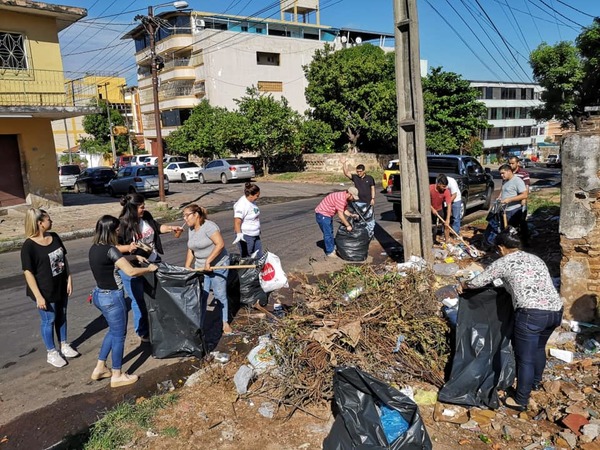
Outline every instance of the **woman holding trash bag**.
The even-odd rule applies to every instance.
[[[138,379],[137,375],[132,375],[122,372],[122,364],[127,324],[127,307],[124,299],[123,284],[119,273],[124,273],[130,278],[142,275],[157,270],[157,265],[151,264],[146,267],[133,267],[117,248],[118,239],[117,234],[120,224],[119,219],[109,215],[104,215],[97,222],[92,246],[89,252],[89,263],[97,286],[92,293],[92,299],[94,306],[100,310],[108,323],[109,329],[103,340],[96,366],[92,373],[91,378],[95,380],[111,377],[111,387],[119,387],[135,383]],[[112,369],[106,367],[106,361],[110,352],[112,359]],[[139,262],[147,263],[148,259],[138,255],[134,257]]]
[[[513,344],[517,368],[517,386],[516,395],[505,399],[506,405],[519,411],[526,411],[531,391],[539,389],[546,362],[545,346],[552,332],[562,323],[563,303],[553,283],[546,264],[537,256],[522,251],[518,232],[514,227],[509,227],[498,234],[495,241],[502,257],[491,264],[479,275],[464,284],[464,288],[480,288],[499,278],[511,295],[515,312],[514,319]]]
[[[260,189],[257,185],[246,181],[244,189],[244,194],[234,205],[234,230],[236,237],[232,244],[238,244],[240,249],[241,256],[244,258],[250,256],[257,250],[257,259],[263,255],[260,234],[260,211],[255,202],[260,196]]]
[[[117,248],[123,253],[129,253],[142,256],[152,263],[160,262],[160,255],[164,253],[160,237],[161,233],[175,232],[178,237],[183,229],[181,226],[162,225],[155,221],[150,212],[145,209],[145,199],[143,195],[135,193],[122,196],[120,203],[123,207],[119,218],[121,222],[119,233],[119,244]],[[148,342],[149,328],[147,311],[143,296],[143,279],[136,277],[131,277],[121,270],[120,275],[122,279],[125,295],[130,298],[134,322],[134,329],[142,342]]]
[[[205,209],[196,204],[190,204],[183,210],[183,218],[189,228],[188,249],[185,263],[185,267],[190,268],[200,269],[204,272],[203,291],[204,300],[208,297],[211,287],[215,299],[221,303],[222,311],[223,333],[228,334],[233,331],[228,322],[228,308],[227,285],[228,269],[214,269],[215,266],[222,266],[229,265],[230,260],[219,228],[217,224],[207,219],[207,214]]]
[[[60,238],[56,233],[50,232],[52,225],[52,221],[48,213],[42,209],[29,208],[25,217],[25,229],[26,239],[21,249],[21,262],[27,286],[27,294],[36,304],[41,320],[41,336],[47,351],[47,362],[56,367],[64,367],[67,363],[65,358],[74,358],[80,354],[67,343],[67,312],[68,298],[73,292],[72,280],[66,256],[67,252]],[[55,330],[60,342],[60,351],[56,350],[54,338]]]

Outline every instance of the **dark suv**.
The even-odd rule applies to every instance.
[[[113,169],[109,167],[95,167],[85,169],[77,178],[74,185],[75,192],[88,193],[98,193],[106,191],[106,184],[116,175]]]

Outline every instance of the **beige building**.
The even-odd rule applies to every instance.
[[[0,209],[8,206],[25,203],[36,205],[52,202],[63,204],[58,177],[56,155],[51,122],[94,112],[94,108],[75,105],[67,94],[58,37],[58,32],[87,15],[86,9],[31,1],[0,0],[0,100],[0,151],[4,169],[0,178]]]
[[[297,0],[282,2],[288,9],[281,9],[281,20],[246,17],[197,11],[187,12],[170,11],[158,14],[154,21],[161,26],[156,36],[156,61],[160,67],[158,92],[162,135],[166,135],[175,130],[188,118],[194,106],[206,98],[211,105],[232,109],[236,107],[235,99],[243,97],[248,87],[255,86],[262,92],[271,94],[276,98],[285,97],[292,108],[302,113],[308,108],[304,93],[307,84],[302,67],[310,62],[315,51],[328,43],[338,48],[369,42],[389,49],[393,49],[393,35],[330,27],[319,23],[319,0]],[[150,144],[156,141],[151,70],[152,57],[147,27],[140,25],[124,36],[135,41],[141,121],[146,144]]]

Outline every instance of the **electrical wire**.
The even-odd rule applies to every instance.
[[[543,41],[543,39],[540,31],[536,21],[535,22],[535,17],[531,12],[531,8],[530,10],[529,4],[527,0],[523,0],[524,3],[527,8],[529,16],[531,16],[533,22],[541,42]]]
[[[572,6],[561,0],[555,0],[559,3],[581,14],[592,18],[595,18],[596,16],[585,12]]]

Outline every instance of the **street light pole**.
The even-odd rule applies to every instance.
[[[109,83],[107,82],[101,85],[98,85],[98,87],[105,87],[106,103],[106,108],[110,139],[112,155],[113,159],[113,165],[117,163],[116,147],[113,132],[113,124],[111,119],[109,106],[108,93],[107,87]]]

